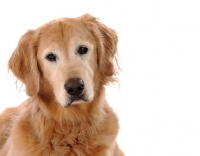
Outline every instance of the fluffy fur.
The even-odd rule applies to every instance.
[[[115,31],[107,27],[92,16],[87,14],[77,18],[63,18],[52,21],[34,30],[30,30],[22,36],[8,63],[9,69],[13,72],[15,76],[25,84],[26,88],[26,92],[30,97],[23,103],[17,107],[6,109],[0,116],[0,156],[123,156],[122,152],[119,148],[116,142],[116,138],[119,127],[118,120],[115,114],[105,99],[105,91],[104,86],[109,83],[115,81],[116,70],[115,63],[117,64],[116,60],[117,43],[118,39]],[[81,78],[84,82],[83,99],[73,99],[73,96],[69,95],[64,87],[66,82],[72,78]],[[86,54],[79,54],[77,49],[81,47],[87,47],[88,50]],[[53,54],[56,58],[55,62],[47,59],[48,54]]]

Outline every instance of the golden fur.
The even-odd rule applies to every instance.
[[[115,81],[116,70],[115,66],[117,46],[117,36],[114,30],[107,27],[101,23],[93,16],[87,14],[77,18],[63,18],[52,21],[34,30],[30,30],[22,36],[18,44],[9,61],[8,66],[15,76],[25,84],[26,88],[26,92],[30,97],[18,107],[6,109],[0,116],[0,156],[122,156],[123,154],[116,142],[116,137],[119,129],[118,120],[115,114],[105,99],[105,91],[104,86],[109,83]],[[67,94],[64,85],[70,78],[81,78],[84,82],[84,99],[71,101],[72,97]],[[87,54],[78,54],[77,50],[81,45],[88,48]],[[49,53],[55,54],[57,60],[53,62],[46,59]]]

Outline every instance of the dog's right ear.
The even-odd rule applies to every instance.
[[[39,89],[39,70],[38,70],[36,57],[37,51],[37,47],[38,35],[32,30],[30,30],[22,36],[19,42],[17,47],[13,53],[8,63],[8,68],[13,72],[16,77],[24,83],[26,87],[26,91],[27,95],[32,96],[36,95],[38,93]]]

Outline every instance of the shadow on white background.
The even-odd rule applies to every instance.
[[[190,156],[200,156],[200,23],[200,1],[190,0],[135,0],[131,1],[123,0],[116,1],[112,0],[108,1],[90,0],[81,1],[42,0],[44,1],[34,0],[27,1],[23,0],[14,1],[8,0],[2,0],[0,3],[0,43],[1,47],[0,76],[0,102],[0,112],[6,108],[18,105],[27,98],[24,91],[18,92],[15,85],[15,80],[7,71],[7,63],[10,56],[15,48],[20,37],[29,29],[34,29],[43,24],[56,18],[63,17],[76,17],[86,13],[89,13],[99,18],[105,24],[118,32],[119,40],[118,49],[122,71],[119,76],[120,88],[117,84],[107,88],[107,98],[110,104],[114,109],[119,117],[121,128],[118,137],[118,142],[127,156]]]

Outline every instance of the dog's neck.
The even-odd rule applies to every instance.
[[[76,123],[78,124],[84,122],[93,122],[93,119],[95,123],[97,119],[95,118],[102,118],[102,115],[104,115],[105,110],[104,110],[107,106],[107,102],[105,98],[105,89],[103,88],[101,93],[95,95],[94,100],[91,102],[84,102],[79,104],[73,105],[67,108],[64,107],[55,100],[52,97],[52,100],[45,101],[43,100],[44,98],[38,95],[34,97],[32,97],[33,101],[37,101],[37,106],[35,109],[37,108],[38,109],[34,111],[39,111],[43,114],[45,118],[53,120],[58,123],[63,124],[63,123],[67,123],[71,124],[71,123],[75,124]]]

